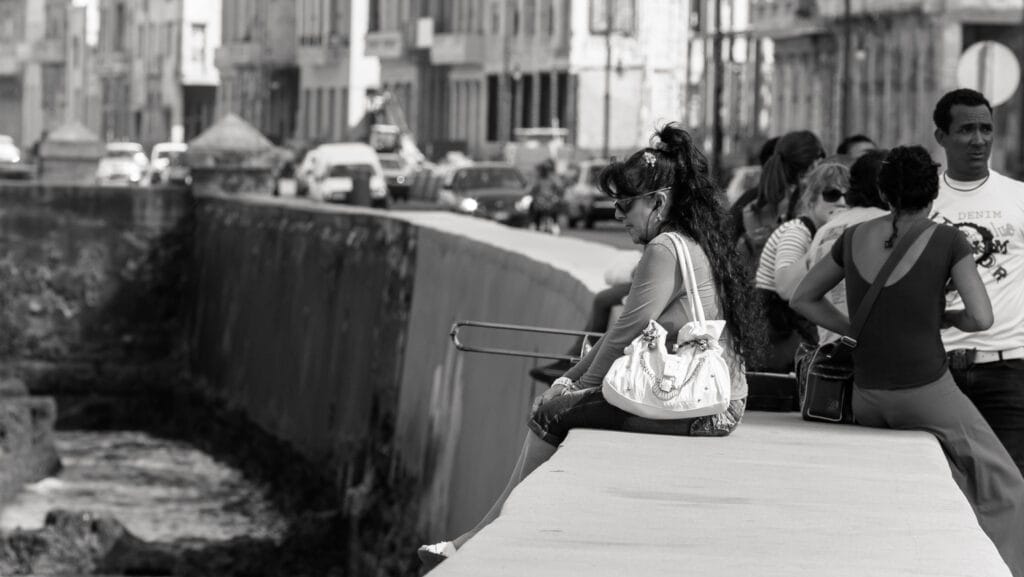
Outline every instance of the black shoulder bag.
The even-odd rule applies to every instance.
[[[932,223],[928,221],[919,221],[900,239],[882,267],[858,308],[851,324],[851,334],[831,343],[822,345],[799,361],[797,368],[797,377],[800,384],[800,400],[802,417],[806,420],[840,423],[853,423],[852,404],[852,391],[854,376],[852,351],[857,345],[857,340],[877,298],[894,269],[913,243]],[[844,267],[852,267],[852,231],[846,240],[844,248]]]

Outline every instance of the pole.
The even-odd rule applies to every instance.
[[[604,105],[603,112],[604,116],[602,158],[609,159],[610,127],[611,101],[611,89],[610,84],[611,80],[612,60],[612,35],[614,0],[605,0],[606,15],[605,44],[606,51]]]
[[[724,80],[724,74],[722,58],[722,45],[721,16],[722,0],[715,0],[713,43],[713,72],[714,76],[712,106],[713,110],[712,123],[712,168],[714,178],[721,180],[722,174],[722,161],[723,135],[721,112]]]
[[[512,136],[512,100],[511,96],[512,84],[509,79],[510,74],[509,63],[511,50],[509,28],[511,26],[510,17],[509,0],[502,3],[503,15],[503,26],[502,30],[503,36],[503,48],[502,73],[499,84],[500,106],[501,112],[498,116],[499,127],[498,134],[503,142],[502,151],[503,155]]]
[[[841,84],[840,113],[840,131],[839,138],[842,139],[850,135],[850,120],[849,115],[850,103],[851,63],[852,39],[851,10],[851,0],[844,0],[843,33],[843,72]]]

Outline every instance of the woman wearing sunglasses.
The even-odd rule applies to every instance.
[[[800,343],[817,343],[817,329],[790,308],[788,301],[800,280],[806,272],[805,257],[810,247],[816,231],[834,215],[845,209],[845,195],[849,187],[849,171],[844,164],[827,162],[814,167],[806,176],[802,193],[797,201],[796,218],[784,222],[769,237],[761,254],[755,278],[755,285],[768,317],[770,353],[762,369],[775,372],[788,372],[792,370],[794,356]]]
[[[600,175],[599,187],[615,201],[616,219],[623,223],[633,242],[645,247],[620,316],[585,358],[554,382],[551,388],[536,399],[528,423],[530,431],[504,492],[476,527],[452,541],[421,547],[418,553],[426,565],[434,565],[451,555],[471,537],[496,518],[513,488],[539,465],[548,460],[572,428],[593,428],[650,433],[701,436],[726,436],[734,430],[744,414],[747,392],[743,360],[760,349],[761,319],[756,302],[746,297],[751,289],[742,263],[730,238],[729,219],[716,186],[709,174],[707,160],[685,131],[671,123],[655,133],[657,145],[637,151],[624,161],[613,161]],[[691,319],[679,261],[670,234],[678,234],[691,253],[700,299],[707,319],[724,319],[728,326],[720,341],[730,365],[732,402],[724,413],[694,419],[650,420],[624,412],[605,401],[601,391],[602,381],[612,364],[653,318],[672,335]]]
[[[888,150],[871,150],[859,157],[850,168],[850,186],[845,196],[846,209],[828,220],[816,233],[807,254],[794,286],[805,276],[808,270],[823,259],[828,258],[832,247],[836,241],[848,227],[884,216],[889,212],[887,204],[881,199],[877,184],[877,177]],[[846,293],[844,284],[839,284],[827,293],[826,299],[842,312],[846,310]],[[840,336],[823,327],[818,327],[818,344],[836,341]]]

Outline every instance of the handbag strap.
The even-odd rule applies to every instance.
[[[679,261],[679,264],[686,288],[691,315],[691,320],[697,321],[704,327],[706,319],[700,298],[691,256],[687,246],[678,233],[669,233],[668,235],[676,250]]]
[[[933,223],[927,220],[922,220],[915,223],[897,243],[892,252],[884,263],[863,299],[858,307],[851,324],[851,333],[848,339],[840,339],[848,345],[856,346],[856,341],[879,295],[890,275],[917,238]],[[852,262],[853,228],[845,241],[844,252],[845,266],[850,266]]]

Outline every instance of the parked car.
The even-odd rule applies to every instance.
[[[588,228],[592,228],[597,220],[613,220],[615,211],[612,199],[601,193],[597,186],[598,177],[607,164],[605,160],[591,160],[582,162],[578,165],[573,177],[566,187],[565,201],[569,226],[576,226],[582,222]]]
[[[105,151],[105,157],[122,158],[126,158],[131,160],[144,172],[148,170],[149,164],[149,160],[145,153],[142,145],[134,142],[111,142],[106,144]]]
[[[444,182],[438,196],[438,200],[441,205],[456,212],[488,218],[511,226],[525,226],[529,221],[530,198],[526,179],[519,170],[510,164],[497,162],[484,162],[453,169]]]
[[[392,198],[397,201],[400,200],[408,201],[415,167],[400,155],[396,153],[382,153],[378,156],[383,169],[386,183]]]
[[[149,182],[156,184],[170,184],[187,185],[191,184],[191,177],[189,168],[183,162],[183,156],[189,147],[184,143],[165,142],[154,145],[151,154],[151,162],[149,168]]]
[[[143,182],[144,174],[143,169],[129,156],[105,156],[99,160],[96,171],[96,178],[98,183],[104,185],[138,185]]]
[[[24,164],[19,148],[15,145],[12,138],[6,135],[0,135],[0,178],[11,179],[25,179],[31,177],[30,168]]]
[[[312,177],[309,186],[310,196],[328,202],[353,202],[353,195],[359,182],[363,180],[367,183],[371,206],[385,208],[389,205],[390,199],[382,167],[376,151],[370,146],[363,143],[350,142],[322,144],[307,154],[308,163],[305,169]]]

